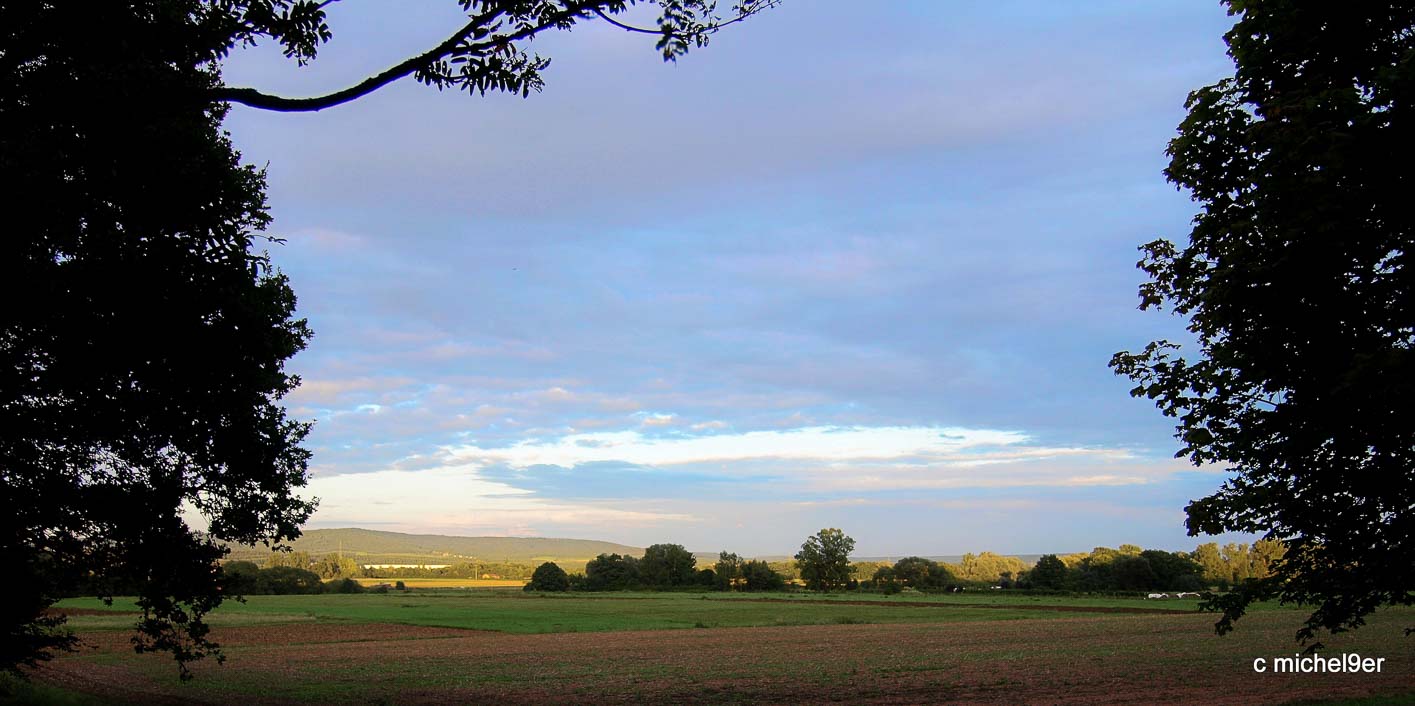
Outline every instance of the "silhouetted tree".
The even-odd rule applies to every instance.
[[[1226,633],[1252,601],[1273,596],[1314,607],[1297,639],[1357,627],[1380,605],[1415,603],[1415,426],[1407,422],[1415,387],[1415,287],[1409,264],[1415,244],[1412,100],[1415,96],[1415,5],[1408,3],[1343,4],[1229,0],[1238,22],[1226,36],[1235,75],[1190,94],[1187,117],[1169,146],[1167,176],[1203,206],[1185,246],[1159,239],[1144,246],[1140,266],[1152,279],[1141,287],[1141,309],[1168,307],[1188,320],[1198,351],[1185,358],[1176,344],[1156,340],[1139,353],[1118,352],[1110,365],[1138,383],[1131,394],[1152,399],[1164,414],[1178,418],[1179,457],[1225,467],[1233,475],[1217,492],[1186,507],[1189,533],[1256,532],[1287,546],[1269,578],[1248,580],[1206,606],[1224,611],[1216,630]]]
[[[223,83],[220,63],[233,48],[271,40],[302,64],[332,37],[324,14],[330,0],[109,0],[93,3],[17,0],[0,4],[0,168],[8,252],[0,292],[0,421],[0,561],[14,596],[0,619],[0,670],[35,663],[74,643],[45,609],[80,582],[107,596],[117,587],[136,586],[142,615],[136,648],[173,652],[186,679],[186,663],[214,651],[204,616],[222,600],[216,563],[227,552],[222,541],[277,544],[294,538],[314,507],[294,492],[306,483],[308,424],[288,419],[279,400],[299,383],[282,366],[312,335],[303,320],[293,318],[296,297],[257,243],[267,225],[264,172],[242,164],[220,126],[230,102],[279,111],[317,110],[353,100],[401,78],[479,93],[540,91],[547,62],[524,48],[535,36],[596,19],[652,36],[666,61],[705,45],[716,30],[774,5],[778,0],[739,0],[725,19],[709,0],[457,0],[469,20],[436,46],[342,91],[311,98],[287,98]],[[614,18],[635,4],[659,6],[657,26],[639,29]],[[184,505],[207,519],[210,534],[195,533],[182,519]]]

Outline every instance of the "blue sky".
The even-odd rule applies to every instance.
[[[269,166],[275,261],[289,276],[317,337],[290,366],[305,382],[287,401],[295,416],[314,420],[311,494],[322,500],[310,527],[360,526],[398,531],[579,537],[786,555],[819,527],[842,527],[865,555],[1072,551],[1122,543],[1188,550],[1181,509],[1224,479],[1173,458],[1172,424],[1105,367],[1111,354],[1162,337],[1184,340],[1182,321],[1136,308],[1138,245],[1158,237],[1183,238],[1196,205],[1163,180],[1164,146],[1182,117],[1185,94],[1231,71],[1220,36],[1232,22],[1215,2],[852,2],[791,0],[732,29],[675,64],[663,64],[646,38],[594,23],[534,43],[552,61],[542,95],[475,97],[401,81],[352,104],[305,116],[233,108],[226,125],[247,161]],[[329,6],[334,37],[314,64],[300,69],[270,46],[238,51],[225,65],[227,83],[298,96],[338,89],[440,41],[462,18],[450,0],[384,4],[352,0]]]

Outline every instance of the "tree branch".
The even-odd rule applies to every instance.
[[[213,101],[228,101],[262,109],[283,112],[312,112],[339,105],[362,97],[458,51],[458,45],[481,28],[491,23],[500,12],[475,17],[446,40],[425,53],[410,58],[353,86],[321,96],[304,98],[290,98],[265,93],[253,88],[239,88],[223,87],[215,90],[209,95]],[[461,53],[476,54],[530,37],[561,22],[582,14],[593,7],[611,0],[588,0],[568,6],[561,12],[548,16],[541,23],[511,34],[498,36],[489,41],[477,44],[467,45]]]
[[[347,88],[321,96],[302,98],[291,98],[270,94],[248,87],[220,87],[207,94],[211,101],[238,103],[260,109],[282,112],[314,112],[355,100],[452,55],[470,56],[501,48],[577,17],[593,13],[610,24],[625,30],[663,36],[664,31],[634,27],[614,20],[601,10],[601,6],[612,4],[613,0],[583,0],[569,4],[563,11],[547,16],[538,24],[507,35],[495,36],[485,42],[460,46],[468,37],[491,24],[501,11],[475,17],[446,40],[428,51],[413,57]],[[775,6],[781,0],[766,0],[761,4],[727,21],[711,25],[707,32],[712,33],[728,25],[734,24],[763,9]],[[323,7],[340,0],[324,0],[319,7]]]
[[[648,29],[633,26],[625,24],[613,19],[598,8],[591,8],[594,13],[606,22],[616,27],[632,32],[659,35],[663,34],[662,30]]]
[[[214,90],[210,95],[213,101],[228,101],[262,109],[283,112],[300,112],[317,111],[352,101],[406,76],[453,51],[457,45],[478,28],[487,18],[478,16],[446,40],[427,52],[410,58],[353,86],[323,96],[303,98],[290,98],[265,93],[253,88],[240,88],[224,87]]]

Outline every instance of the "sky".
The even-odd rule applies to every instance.
[[[350,527],[444,534],[573,537],[755,555],[792,554],[817,529],[838,526],[857,541],[857,555],[1066,552],[1129,543],[1178,551],[1210,539],[1185,536],[1183,505],[1218,488],[1226,474],[1174,458],[1173,424],[1106,367],[1111,355],[1158,338],[1188,341],[1181,318],[1138,310],[1138,246],[1159,237],[1183,241],[1197,205],[1163,179],[1164,149],[1182,118],[1185,95],[1232,72],[1221,36],[1233,22],[1218,4],[1168,0],[1088,3],[792,0],[723,32],[675,64],[661,61],[649,38],[594,22],[536,39],[533,50],[552,59],[543,94],[478,96],[401,81],[350,104],[311,114],[279,114],[235,105],[225,123],[245,161],[268,167],[273,262],[289,277],[316,337],[288,366],[304,383],[284,401],[294,417],[313,421],[310,494],[321,502],[307,528]],[[227,84],[298,97],[336,90],[436,44],[466,20],[452,0],[342,1],[327,8],[334,37],[305,68],[265,46],[235,51],[223,68]]]

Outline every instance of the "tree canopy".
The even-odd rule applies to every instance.
[[[262,249],[268,224],[264,172],[243,163],[220,125],[232,102],[273,110],[314,110],[348,102],[407,75],[434,87],[527,94],[541,89],[548,60],[528,53],[524,45],[537,35],[597,19],[654,37],[665,61],[705,45],[716,30],[776,4],[779,0],[742,0],[721,17],[713,0],[457,0],[468,20],[434,48],[329,96],[291,99],[224,84],[220,65],[233,49],[272,40],[303,65],[332,37],[324,13],[334,0],[122,0],[75,4],[20,0],[0,4],[0,159],[10,258],[0,288],[0,448],[1,562],[17,595],[0,618],[0,670],[35,663],[74,643],[45,609],[80,584],[107,598],[120,586],[139,594],[138,649],[171,651],[186,678],[186,663],[215,651],[203,617],[227,595],[216,562],[228,551],[222,542],[278,544],[296,537],[315,504],[296,493],[307,481],[309,423],[290,419],[279,401],[300,382],[283,367],[312,337],[288,283]],[[635,4],[658,7],[656,26],[644,29],[621,20]],[[186,513],[202,516],[206,532],[188,526]]]
[[[1415,89],[1415,7],[1406,2],[1349,5],[1268,0],[1228,0],[1237,23],[1225,37],[1236,68],[1233,76],[1191,93],[1165,175],[1201,204],[1186,245],[1160,239],[1143,246],[1141,309],[1168,307],[1186,319],[1197,346],[1190,355],[1170,341],[1154,341],[1138,353],[1118,352],[1110,365],[1137,383],[1131,394],[1150,399],[1177,423],[1178,457],[1225,468],[1231,476],[1215,493],[1186,507],[1190,535],[1236,531],[1261,534],[1286,546],[1268,578],[1246,580],[1209,606],[1223,610],[1217,629],[1225,633],[1253,600],[1271,597],[1314,606],[1298,639],[1357,627],[1379,605],[1415,603],[1415,430],[1409,408],[1415,396],[1415,300],[1409,263],[1415,231],[1415,209],[1411,209],[1413,144],[1411,113]]]
[[[855,545],[855,541],[836,528],[821,529],[816,535],[808,537],[795,557],[801,577],[809,589],[821,591],[845,588],[850,581],[851,569],[848,557]]]
[[[227,106],[191,99],[220,85],[211,63],[223,50],[223,40],[198,30],[202,7],[196,3],[90,4],[18,2],[0,8],[0,47],[5,67],[0,88],[0,170],[6,175],[5,206],[9,252],[0,319],[0,453],[4,513],[0,558],[25,607],[4,612],[2,668],[34,663],[72,640],[45,630],[44,608],[83,579],[106,596],[117,586],[136,586],[140,609],[138,650],[168,650],[185,662],[209,651],[203,615],[222,600],[214,562],[226,551],[214,539],[251,543],[292,538],[314,507],[294,492],[306,482],[308,424],[289,419],[278,401],[299,382],[282,367],[311,337],[286,280],[257,246],[267,223],[264,173],[244,164],[219,127]],[[183,519],[184,504],[205,518],[210,534],[194,532]]]
[[[640,579],[649,586],[665,587],[689,585],[696,580],[696,558],[681,545],[673,544],[656,544],[648,547],[639,563]]]
[[[529,591],[540,591],[561,592],[569,590],[569,578],[565,571],[554,562],[545,562],[536,568],[530,580],[525,589]]]

